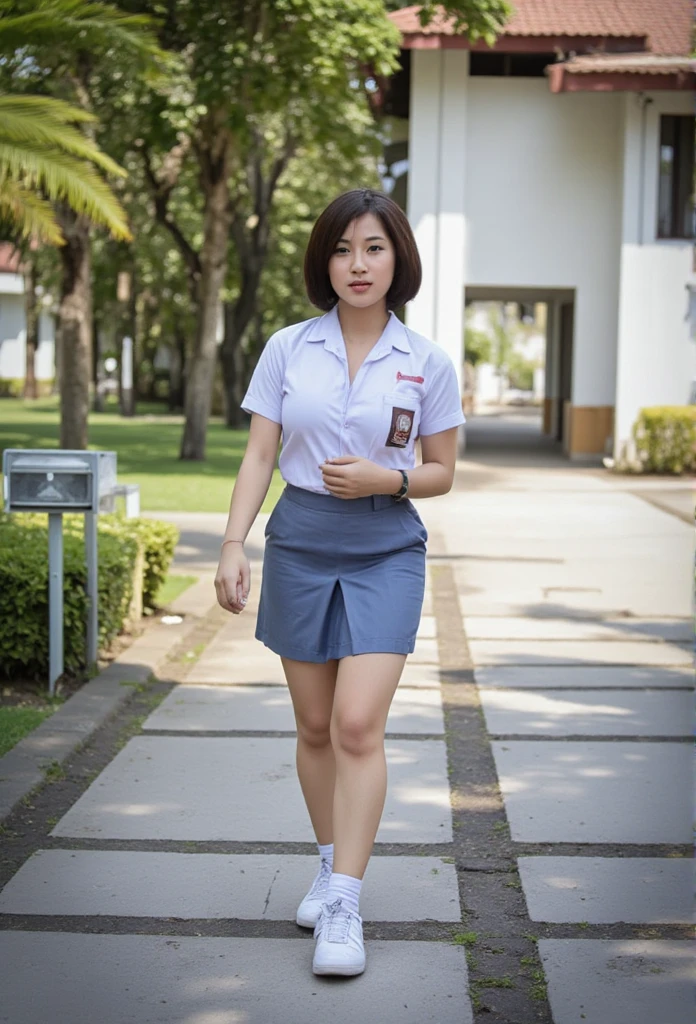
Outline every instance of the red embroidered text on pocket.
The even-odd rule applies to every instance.
[[[405,448],[409,441],[413,428],[415,412],[406,408],[393,407],[391,422],[389,433],[386,443],[387,447]]]

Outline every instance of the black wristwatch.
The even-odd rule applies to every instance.
[[[403,478],[400,490],[392,495],[392,497],[396,502],[403,500],[407,495],[409,487],[409,481],[407,473],[403,470],[399,470]]]

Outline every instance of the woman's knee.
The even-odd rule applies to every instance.
[[[334,748],[346,754],[359,757],[371,755],[383,746],[384,732],[380,726],[370,719],[354,712],[348,712],[342,714],[334,715],[331,721],[331,737]]]
[[[331,733],[330,728],[331,718],[330,714],[325,714],[317,711],[296,717],[298,739],[307,746],[314,748],[322,748],[331,743]]]

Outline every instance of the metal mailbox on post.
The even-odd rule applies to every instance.
[[[98,644],[97,515],[116,490],[116,453],[105,451],[6,449],[3,455],[5,512],[47,512],[49,519],[49,619],[50,641],[49,692],[54,694],[56,681],[63,674],[64,660],[63,627],[63,551],[62,516],[66,511],[85,515],[85,541],[87,572],[88,617],[87,626],[87,660],[89,665],[97,660]]]

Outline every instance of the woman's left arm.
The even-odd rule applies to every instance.
[[[420,438],[422,460],[422,464],[408,471],[409,484],[408,497],[417,498],[431,497],[448,493],[451,489],[453,483],[457,451],[458,427],[453,428]]]
[[[385,468],[369,460],[353,456],[343,456],[326,462],[320,467],[324,484],[331,493],[340,498],[349,499],[375,494],[396,494],[402,486],[402,476],[399,470]],[[419,498],[441,495],[450,491],[453,482],[456,459],[458,427],[454,427],[437,433],[421,437],[422,464],[408,471],[409,483],[408,497]]]

